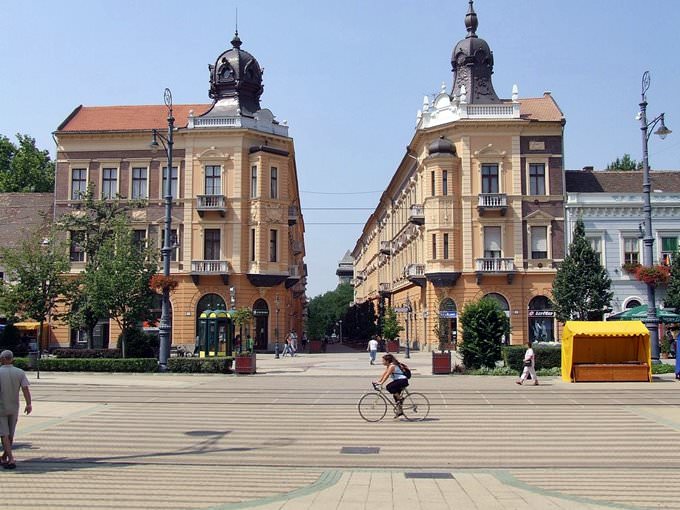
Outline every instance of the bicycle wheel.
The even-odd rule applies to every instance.
[[[420,421],[426,419],[429,414],[430,408],[429,400],[422,393],[409,393],[404,399],[402,406],[403,413],[406,418],[411,421]]]
[[[358,409],[359,413],[363,419],[369,422],[377,422],[384,418],[387,412],[387,404],[384,399],[377,393],[367,393],[361,397],[358,403]]]

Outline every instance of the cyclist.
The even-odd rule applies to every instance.
[[[386,367],[380,378],[376,383],[382,385],[390,376],[393,380],[386,385],[387,391],[391,393],[397,405],[395,413],[395,419],[403,415],[402,407],[403,399],[401,391],[409,385],[408,379],[401,368],[401,363],[391,354],[386,354],[382,356],[383,365]]]

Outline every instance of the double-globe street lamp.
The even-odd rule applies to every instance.
[[[404,309],[406,316],[406,341],[405,358],[410,358],[410,338],[409,333],[410,325],[410,321],[412,321],[411,312],[412,314],[412,308],[410,300],[408,296],[407,296]]]
[[[642,85],[640,109],[638,117],[642,134],[643,164],[643,180],[644,246],[644,265],[651,268],[654,264],[653,255],[654,236],[652,228],[651,185],[648,157],[648,143],[650,135],[655,126],[659,124],[658,128],[654,133],[663,139],[672,131],[665,126],[663,113],[648,122],[646,111],[647,106],[646,93],[650,85],[650,74],[648,70],[642,76]],[[660,349],[658,331],[659,320],[656,312],[655,295],[655,282],[647,282],[647,296],[648,300],[647,315],[644,322],[650,333],[651,355],[653,362],[658,362]]]
[[[166,88],[164,92],[164,102],[168,109],[167,123],[168,128],[166,137],[153,128],[151,147],[154,151],[159,149],[159,139],[165,150],[167,158],[167,173],[165,177],[165,187],[164,192],[165,208],[164,233],[163,246],[161,250],[163,262],[163,276],[170,277],[170,263],[172,248],[171,242],[172,206],[172,178],[174,118],[172,108],[172,95],[170,89]],[[167,370],[167,364],[169,355],[172,327],[170,315],[170,301],[169,288],[165,285],[162,290],[162,306],[159,330],[160,347],[159,354],[159,369],[163,371]]]

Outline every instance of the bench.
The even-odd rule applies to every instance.
[[[649,382],[649,366],[645,363],[636,363],[587,364],[575,364],[573,368],[574,382],[600,382],[607,381],[630,382]]]

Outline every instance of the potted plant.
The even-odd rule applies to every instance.
[[[446,342],[445,334],[439,324],[435,324],[433,330],[438,341],[439,352],[435,351],[432,351],[432,373],[435,375],[450,374],[452,365],[451,360],[450,344]]]
[[[669,359],[671,352],[671,339],[668,335],[664,335],[661,340],[660,347],[660,357],[663,359]]]
[[[629,263],[624,263],[622,266],[623,271],[634,276],[636,275],[637,271],[641,266],[641,264],[637,263],[627,262]]]
[[[323,343],[321,339],[313,339],[309,341],[309,353],[321,353],[323,350]]]
[[[177,288],[178,284],[177,280],[170,276],[165,276],[161,274],[154,274],[150,279],[149,288],[161,294],[166,288],[170,293]]]
[[[383,321],[382,334],[383,337],[386,341],[386,352],[399,352],[399,343],[397,339],[399,334],[404,329],[398,322],[396,313],[392,307],[388,307]]]
[[[253,315],[251,310],[246,307],[233,311],[233,317],[234,323],[239,329],[239,349],[235,357],[234,369],[236,374],[252,374],[256,373],[256,355],[254,352],[252,342],[247,341],[245,351],[242,344],[244,344],[242,334],[244,324],[249,324]]]

